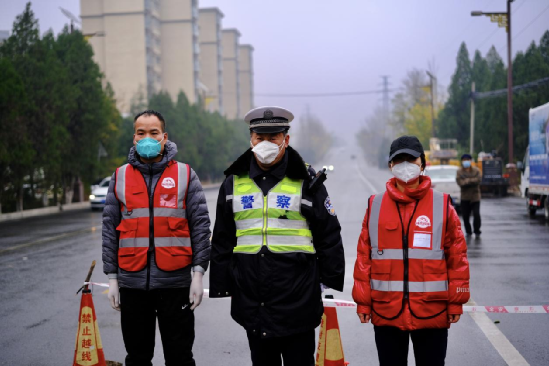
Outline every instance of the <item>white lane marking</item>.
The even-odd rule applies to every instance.
[[[70,232],[57,235],[50,237],[44,238],[30,242],[17,245],[3,249],[0,249],[0,255],[6,252],[15,250],[31,246],[38,244],[49,242],[83,233],[89,232],[93,232],[98,229],[102,227],[101,225],[93,227],[75,231]]]
[[[493,346],[501,356],[506,363],[511,366],[519,366],[530,365],[499,329],[487,315],[486,313],[469,313],[469,314],[483,332]],[[475,301],[471,298],[469,301],[468,305],[476,305]]]
[[[358,174],[361,179],[368,187],[372,192],[373,193],[379,192],[378,191],[372,184],[362,173],[358,165],[358,163],[355,163],[355,167]]]

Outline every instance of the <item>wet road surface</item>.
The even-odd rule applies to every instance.
[[[75,293],[85,277],[92,260],[98,261],[92,280],[107,283],[106,275],[102,274],[101,251],[101,213],[83,210],[47,216],[0,223],[0,285],[2,289],[0,300],[0,365],[66,365],[72,363],[80,299]],[[542,214],[531,220],[521,198],[484,198],[481,204],[482,237],[468,239],[468,252],[471,265],[471,296],[478,305],[549,305],[549,224],[545,222]],[[334,165],[326,184],[341,224],[346,256],[346,276],[344,292],[326,291],[338,298],[351,300],[352,277],[357,241],[369,195],[383,191],[389,171],[370,167],[365,164],[358,148],[335,148],[319,165]],[[194,352],[197,365],[251,365],[245,331],[229,317],[229,299],[205,299],[196,312],[196,337]],[[546,333],[549,328],[549,314],[489,314],[488,319],[500,322],[495,325],[501,334],[525,361],[532,365],[549,365],[549,343]],[[474,319],[465,313],[459,323],[450,328],[447,365],[505,365],[510,358],[504,358]],[[352,365],[378,365],[372,325],[360,324],[354,310],[340,308],[338,315],[346,360]],[[111,309],[103,288],[95,287],[93,295],[106,358],[122,362],[125,354],[120,328],[119,313]],[[217,190],[206,190],[208,204],[213,222]],[[160,337],[158,333],[154,364],[163,365]],[[410,350],[410,364],[414,365],[412,348]],[[510,364],[519,364],[517,359],[511,359]],[[208,274],[204,283],[208,288]]]

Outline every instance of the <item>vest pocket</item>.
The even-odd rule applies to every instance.
[[[391,260],[373,260],[371,267],[371,296],[372,300],[379,302],[387,302],[391,301],[391,292],[389,292],[389,285],[391,269]]]
[[[137,227],[138,223],[136,219],[126,219],[121,221],[116,230],[120,232],[119,239],[119,244],[118,257],[129,257],[135,255],[136,245]]]
[[[171,236],[170,241],[169,251],[172,256],[192,256],[192,250],[190,246],[190,238],[188,234],[188,224],[186,220],[179,218],[172,217],[168,217],[168,224],[170,231]]]
[[[426,301],[447,301],[449,297],[448,292],[448,280],[447,269],[445,260],[423,260],[424,289],[423,298]]]

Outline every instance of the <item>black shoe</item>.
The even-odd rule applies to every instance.
[[[472,233],[468,232],[466,234],[467,238],[468,237],[472,236]]]
[[[481,231],[480,231],[476,233],[475,234],[476,237],[480,237],[481,233]]]

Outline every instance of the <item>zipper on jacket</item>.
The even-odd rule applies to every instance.
[[[403,307],[406,300],[409,299],[409,261],[408,242],[410,226],[414,216],[420,200],[417,200],[415,205],[407,227],[405,232],[404,224],[400,210],[398,202],[396,202],[397,208],[402,228],[402,235],[403,255],[404,273],[403,284]]]
[[[147,252],[147,271],[146,286],[146,290],[149,290],[150,278],[150,267],[151,253],[154,248],[154,224],[153,201],[153,195],[151,194],[152,188],[153,173],[152,164],[149,164],[149,183],[147,189],[149,197],[149,248]]]
[[[408,239],[407,235],[403,233],[403,249],[404,271],[404,299],[407,299],[409,294],[409,273],[408,252]]]
[[[263,219],[264,219],[263,226],[263,245],[267,245],[267,233],[268,219],[267,215],[268,203],[268,195],[266,196],[264,196],[264,200]]]

